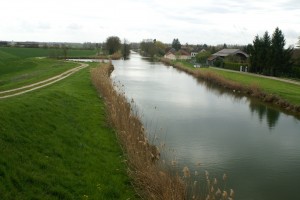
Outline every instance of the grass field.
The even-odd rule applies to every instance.
[[[256,85],[261,89],[266,92],[272,94],[274,94],[291,103],[296,105],[300,105],[300,86],[298,85],[283,82],[266,78],[253,76],[249,73],[238,73],[227,71],[218,70],[213,68],[194,68],[193,65],[188,62],[178,62],[187,68],[194,70],[199,70],[203,72],[210,72],[221,76],[227,79],[247,86]]]
[[[11,59],[1,60],[3,61],[0,65],[0,91],[1,91],[18,87],[32,83],[40,81],[53,76],[61,73],[78,65],[77,63],[66,62],[61,60],[49,59],[45,58],[41,59],[35,58],[28,58],[24,59],[19,59],[9,60]]]
[[[55,53],[59,55],[63,56],[63,52],[61,49],[57,49],[47,48],[49,49],[41,48],[26,48],[8,47],[0,47],[0,57],[1,58],[3,54],[8,54],[22,59],[26,58],[37,57],[46,57],[50,56]],[[96,50],[89,50],[73,49],[69,49],[67,52],[67,56],[95,56],[97,52]]]
[[[0,106],[0,199],[129,199],[135,199],[135,193],[130,185],[130,181],[126,174],[126,169],[123,160],[122,152],[117,142],[114,131],[110,127],[107,121],[104,102],[98,95],[91,83],[89,69],[83,69],[70,77],[49,87],[16,97],[2,100]]]
[[[45,57],[49,55],[53,49],[33,48],[12,48],[2,47],[0,50],[0,91],[14,88],[40,81],[58,74],[78,65],[73,63],[67,62],[60,60],[45,58],[39,58],[41,57]],[[96,52],[93,50],[74,50],[70,49],[68,51],[70,55],[75,56],[88,56],[95,55]]]

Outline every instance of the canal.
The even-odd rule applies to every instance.
[[[225,172],[228,176],[227,188],[234,188],[236,199],[274,200],[279,199],[298,199],[298,185],[300,181],[300,121],[295,117],[287,115],[252,99],[247,98],[235,93],[226,91],[195,79],[191,76],[158,62],[153,62],[136,54],[131,54],[130,60],[113,61],[115,69],[111,76],[115,82],[119,82],[122,86],[126,96],[129,100],[133,99],[148,133],[152,137],[158,136],[160,140],[164,142],[169,149],[174,150],[171,160],[175,158],[179,167],[188,166],[192,171],[196,170],[203,175],[205,170],[209,171],[211,177],[221,178]],[[200,171],[196,163],[200,163]]]

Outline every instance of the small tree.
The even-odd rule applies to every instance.
[[[163,56],[165,53],[166,45],[160,41],[156,40],[155,44],[156,50],[156,54],[159,56]]]
[[[156,40],[149,39],[145,39],[141,42],[140,47],[141,50],[143,55],[148,56],[153,58],[156,53],[156,44],[155,46]]]
[[[65,59],[67,58],[68,50],[68,46],[66,44],[62,44],[61,49],[62,47],[63,53],[63,55]]]
[[[178,41],[178,37],[177,39],[173,39],[172,45],[172,49],[173,48],[177,51],[181,49],[181,44],[179,40]]]
[[[251,66],[250,71],[254,73],[258,72],[259,70],[261,49],[261,41],[258,35],[257,35],[253,41],[253,45],[252,45],[249,47],[251,56],[250,59],[250,64]]]
[[[102,45],[100,43],[96,43],[95,46],[97,53],[98,57],[100,54],[102,49]]]
[[[277,27],[274,32],[272,37],[271,44],[272,42],[271,53],[271,75],[277,76],[277,73],[286,73],[288,72],[291,65],[292,50],[291,48],[285,49],[284,50],[285,42],[284,36],[281,30]]]
[[[124,59],[128,59],[130,52],[130,44],[129,43],[125,38],[124,41],[122,45],[122,55]]]
[[[205,52],[201,52],[196,55],[196,61],[199,63],[206,63],[207,59],[210,57],[211,53],[208,51],[203,51]]]
[[[106,49],[107,49],[109,54],[111,55],[118,51],[119,49],[120,51],[121,45],[121,39],[120,41],[119,37],[115,36],[111,36],[107,38],[106,43]]]

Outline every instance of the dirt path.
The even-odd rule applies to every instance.
[[[300,82],[299,81],[295,81],[290,79],[279,78],[270,76],[267,76],[256,74],[243,72],[231,70],[220,68],[215,67],[211,67],[211,68],[219,70],[228,71],[235,73],[247,74],[248,75],[252,76],[261,77],[269,79],[277,80],[283,82],[299,85],[300,85]]]
[[[68,77],[78,71],[88,66],[89,65],[85,63],[81,63],[81,65],[77,67],[64,72],[60,74],[42,81],[28,85],[21,87],[9,90],[4,91],[0,91],[0,95],[5,94],[7,95],[0,96],[0,99],[2,99],[20,95],[25,93],[39,89],[55,83]]]

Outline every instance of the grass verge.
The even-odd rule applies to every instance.
[[[227,71],[223,71],[209,68],[202,68],[198,69],[194,68],[191,64],[184,62],[173,62],[167,59],[162,58],[161,61],[176,68],[192,75],[197,78],[199,78],[210,82],[233,91],[243,93],[252,97],[259,99],[264,102],[269,103],[278,107],[284,110],[284,111],[298,115],[300,114],[300,89],[298,85],[293,84],[265,78],[252,76],[248,74],[240,74],[232,72]]]
[[[122,151],[119,146],[114,132],[107,121],[105,105],[102,99],[98,97],[97,93],[90,81],[90,74],[88,69],[83,69],[65,80],[40,90],[12,98],[1,100],[0,111],[0,199],[130,199],[135,199],[136,195],[131,186],[131,181],[127,176]]]

